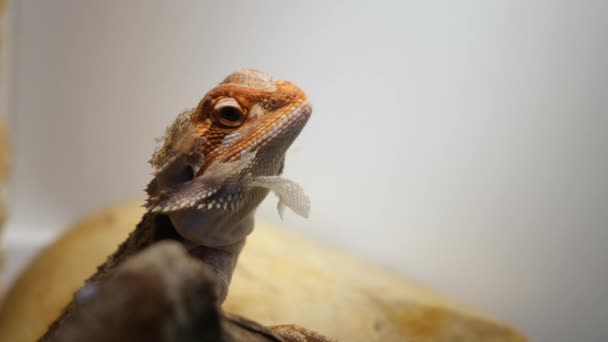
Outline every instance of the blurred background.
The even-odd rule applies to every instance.
[[[13,140],[14,167],[7,197],[11,214],[4,240],[8,247],[8,272],[14,275],[34,249],[48,243],[72,222],[116,201],[142,196],[152,171],[147,162],[156,145],[154,141],[181,110],[195,106],[206,91],[236,69],[253,67],[295,83],[305,90],[315,105],[312,119],[287,156],[286,175],[304,186],[314,203],[309,221],[290,215],[281,223],[275,210],[276,198],[268,197],[258,219],[271,222],[372,261],[518,327],[534,341],[602,341],[608,337],[608,99],[608,3],[604,1],[404,1],[396,2],[176,1],[44,1],[24,0],[11,2],[7,12],[6,94],[8,118]]]

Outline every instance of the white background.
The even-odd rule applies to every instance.
[[[15,170],[9,198],[13,214],[7,239],[23,236],[51,236],[76,220],[118,200],[140,196],[151,172],[147,162],[155,145],[154,140],[181,110],[195,106],[203,94],[231,71],[252,66],[295,83],[307,91],[315,106],[312,119],[287,156],[286,175],[302,184],[313,200],[312,217],[305,221],[290,214],[282,225],[330,245],[365,257],[512,324],[537,341],[602,341],[608,339],[608,151],[608,7],[606,1],[406,1],[393,3],[252,1],[224,1],[209,5],[199,1],[21,1],[11,6],[9,34],[9,113],[14,134]],[[274,198],[268,199],[260,212],[261,220],[278,222]]]

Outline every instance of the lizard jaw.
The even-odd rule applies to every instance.
[[[260,154],[268,145],[272,145],[274,141],[279,141],[283,148],[281,151],[269,151],[264,153],[269,153],[282,154],[291,144],[299,134],[312,114],[312,105],[310,101],[305,99],[294,109],[280,116],[278,120],[270,125],[266,125],[266,127],[260,127],[256,124],[241,132],[237,132],[227,135],[223,140],[217,150],[224,151],[224,157],[219,158],[225,162],[229,162],[239,159],[243,153],[249,153],[254,152]],[[263,133],[260,134],[250,134],[255,131]]]

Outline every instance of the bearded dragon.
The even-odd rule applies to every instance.
[[[284,167],[285,153],[305,125],[311,114],[312,107],[305,93],[290,82],[274,79],[268,75],[255,70],[241,70],[230,75],[216,87],[207,93],[195,109],[183,112],[167,130],[160,146],[155,152],[150,162],[155,169],[154,177],[146,189],[149,196],[146,206],[151,212],[167,215],[178,233],[183,237],[192,253],[205,259],[215,269],[220,282],[219,299],[224,300],[237,256],[244,244],[245,238],[253,230],[255,209],[271,190],[279,197],[278,208],[281,217],[285,206],[302,216],[307,217],[310,209],[309,199],[298,184],[280,176]]]
[[[254,226],[254,215],[257,207],[270,191],[279,197],[278,210],[281,217],[286,206],[302,217],[308,217],[311,202],[298,184],[281,176],[285,161],[285,153],[307,123],[312,111],[312,105],[303,91],[289,81],[277,80],[260,71],[249,69],[232,73],[217,86],[208,92],[194,109],[183,112],[167,129],[150,161],[154,169],[153,178],[146,188],[148,198],[145,205],[148,210],[134,231],[86,283],[91,284],[107,278],[116,267],[129,257],[159,240],[170,239],[180,241],[192,255],[208,265],[216,276],[216,297],[219,305],[224,301],[238,256]],[[73,300],[51,326],[42,340],[49,340],[72,314],[77,304]],[[290,341],[296,336],[313,336],[309,330],[289,325],[276,327],[277,334]]]

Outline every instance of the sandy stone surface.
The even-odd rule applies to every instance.
[[[366,262],[324,247],[316,243],[281,229],[258,223],[242,254],[224,307],[226,311],[238,314],[268,325],[295,323],[343,341],[526,341],[524,337],[507,325],[495,321],[447,299],[422,286],[413,283]],[[0,341],[32,341],[43,333],[48,325],[69,301],[73,292],[82,284],[129,233],[144,213],[140,202],[129,202],[105,210],[75,225],[58,241],[40,254],[16,282],[0,312]]]

